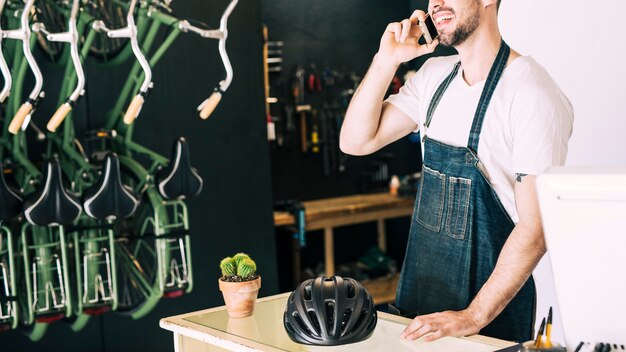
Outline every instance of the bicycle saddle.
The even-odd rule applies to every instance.
[[[29,223],[40,226],[65,225],[72,223],[78,218],[82,211],[80,203],[74,196],[67,193],[62,182],[62,173],[58,159],[55,158],[45,163],[44,168],[44,178],[45,182],[43,187],[28,196],[25,202],[25,208],[24,213],[26,218]]]
[[[22,198],[18,194],[18,192],[8,185],[4,177],[4,169],[2,164],[0,161],[0,222],[4,221],[8,221],[13,219],[17,217],[20,213],[22,209]]]
[[[108,153],[105,158],[103,171],[97,184],[89,188],[84,191],[84,210],[90,217],[101,220],[116,219],[125,218],[133,214],[138,204],[138,201],[131,191],[122,183],[121,178],[120,166],[118,156],[114,153]]]
[[[189,198],[197,195],[202,191],[203,181],[197,172],[191,165],[190,161],[189,148],[185,137],[179,137],[174,144],[173,153],[168,166],[158,172],[156,176],[157,184],[159,191],[164,198],[169,199],[180,199]]]

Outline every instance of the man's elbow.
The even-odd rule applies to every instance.
[[[345,140],[345,138],[340,138],[339,145],[340,150],[344,153],[349,155],[356,156],[362,156],[366,155],[371,154],[366,144],[355,144]]]
[[[527,233],[531,234],[531,240],[534,244],[534,251],[538,257],[542,257],[547,252],[547,248],[543,231],[543,227],[539,218],[533,218],[529,221],[525,221],[529,219],[520,219],[518,226],[523,226],[527,232]]]

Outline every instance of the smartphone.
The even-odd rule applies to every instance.
[[[419,21],[419,25],[423,33],[423,36],[427,44],[429,44],[438,37],[438,32],[430,14],[426,14],[426,17],[424,21]]]

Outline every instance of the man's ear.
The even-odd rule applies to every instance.
[[[482,1],[484,8],[487,8],[489,6],[494,6],[494,8],[498,6],[497,5],[498,0],[482,0]]]

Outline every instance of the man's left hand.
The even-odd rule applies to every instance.
[[[448,311],[420,316],[417,316],[405,329],[399,337],[409,340],[414,340],[426,335],[423,340],[427,342],[433,341],[446,336],[465,336],[477,334],[480,331],[481,327],[468,310],[460,311]]]

